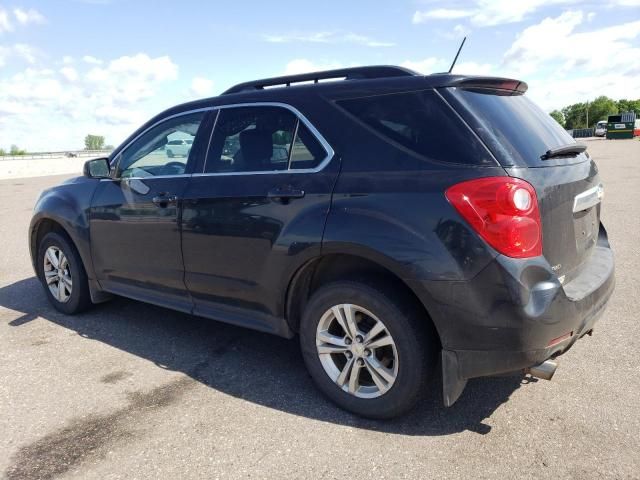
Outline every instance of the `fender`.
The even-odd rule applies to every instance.
[[[91,284],[95,282],[95,276],[91,254],[88,215],[92,197],[99,181],[82,177],[78,177],[58,186],[54,187],[43,192],[36,203],[29,229],[29,245],[33,268],[36,270],[36,259],[38,247],[36,243],[38,229],[43,221],[48,220],[55,222],[64,230],[73,242],[78,251]]]

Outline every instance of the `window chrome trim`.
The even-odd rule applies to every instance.
[[[280,102],[251,102],[249,103],[239,103],[235,104],[219,105],[212,108],[221,110],[229,108],[258,107],[276,107],[283,108],[290,111],[297,117],[299,121],[302,121],[312,134],[320,143],[326,153],[325,157],[316,167],[308,169],[292,169],[260,171],[234,172],[215,172],[205,173],[206,165],[208,158],[208,153],[201,173],[194,173],[192,177],[215,176],[230,176],[251,175],[274,174],[282,174],[315,173],[319,172],[325,168],[335,156],[335,152],[331,146],[322,135],[308,119],[296,108],[288,104]],[[212,137],[215,131],[215,124],[212,130]],[[219,116],[219,112],[216,118],[216,124]]]
[[[287,170],[291,170],[291,163],[293,151],[297,139],[299,128],[300,122],[300,118],[297,118],[291,142],[288,154],[287,166]]]
[[[296,108],[288,104],[280,102],[252,102],[234,104],[210,106],[177,113],[161,119],[151,125],[138,134],[121,149],[113,160],[116,165],[124,152],[136,141],[150,130],[163,123],[174,118],[195,113],[218,110],[216,116],[208,144],[202,171],[198,173],[154,176],[146,177],[125,177],[129,179],[149,180],[156,178],[165,178],[215,176],[250,175],[271,174],[306,173],[318,173],[328,165],[335,155],[335,151],[313,124]],[[315,167],[311,169],[295,169],[260,171],[236,172],[217,172],[205,173],[209,150],[215,129],[222,109],[244,107],[279,107],[290,111],[297,117],[298,121],[302,121],[326,152],[325,158]],[[103,181],[124,180],[120,177],[100,180]],[[110,163],[111,167],[115,166]]]
[[[220,114],[220,109],[217,109],[216,114],[208,142],[207,143],[207,149],[206,147],[205,155],[202,172],[206,171],[206,167],[210,150],[211,144],[215,130]]]
[[[162,175],[143,177],[129,177],[107,178],[101,178],[100,181],[120,181],[124,182],[132,180],[136,180],[147,181],[156,179],[171,178],[191,177],[194,174],[175,174],[171,175]]]

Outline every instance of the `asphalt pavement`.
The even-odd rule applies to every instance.
[[[552,382],[515,376],[471,380],[459,401],[451,409],[443,408],[438,381],[412,414],[387,422],[367,421],[340,410],[321,396],[305,371],[296,340],[287,340],[119,298],[76,317],[63,316],[50,307],[32,270],[28,254],[27,229],[37,193],[69,176],[0,180],[0,474],[9,480],[28,478],[128,479],[187,478],[336,478],[340,479],[459,478],[640,478],[640,220],[638,195],[640,191],[640,140],[587,142],[605,183],[603,217],[617,260],[617,288],[592,337],[586,337],[558,361],[560,365]]]

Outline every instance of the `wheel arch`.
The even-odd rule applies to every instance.
[[[366,254],[342,253],[332,252],[309,260],[299,268],[292,277],[286,290],[285,307],[285,317],[291,329],[297,333],[299,329],[300,318],[307,302],[312,295],[321,285],[340,280],[354,280],[380,288],[384,288],[402,296],[402,301],[411,303],[424,312],[424,317],[434,329],[438,338],[438,342],[441,343],[437,325],[431,313],[433,307],[423,301],[425,295],[419,296],[411,286],[404,280],[400,272],[385,262]]]
[[[46,235],[51,232],[55,232],[63,236],[77,249],[76,243],[71,235],[60,220],[49,216],[40,216],[32,221],[29,232],[29,244],[32,263],[35,271],[36,267],[37,256],[40,243],[45,236]]]

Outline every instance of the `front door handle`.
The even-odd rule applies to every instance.
[[[153,203],[161,208],[166,208],[170,205],[176,204],[178,197],[175,195],[160,194],[160,195],[153,197],[152,200]]]
[[[278,200],[286,200],[294,198],[300,198],[304,197],[305,193],[304,191],[299,189],[295,189],[291,187],[278,187],[271,190],[267,193],[267,197],[271,199]]]

